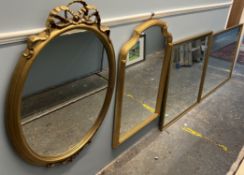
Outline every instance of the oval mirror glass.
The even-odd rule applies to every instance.
[[[33,151],[42,156],[53,156],[60,155],[77,145],[87,133],[94,126],[103,107],[107,91],[108,83],[108,59],[105,48],[94,32],[81,30],[79,32],[75,31],[75,33],[70,32],[57,37],[47,44],[40,52],[33,63],[28,73],[28,76],[25,82],[22,94],[21,107],[21,125],[24,136],[29,146]]]

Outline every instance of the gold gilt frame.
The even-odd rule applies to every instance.
[[[167,25],[165,22],[155,19],[151,19],[139,25],[135,28],[131,37],[123,46],[120,51],[119,58],[117,86],[116,97],[115,116],[114,120],[113,137],[113,141],[112,145],[114,149],[117,147],[135,134],[139,131],[158,117],[159,117],[161,111],[161,107],[165,85],[166,75],[167,72],[164,70],[167,70],[168,62],[171,56],[172,42],[172,35],[168,31]],[[155,113],[150,116],[142,122],[121,136],[120,135],[121,119],[122,105],[124,90],[124,84],[126,64],[127,59],[126,59],[129,52],[138,41],[142,33],[146,30],[153,26],[157,26],[161,28],[162,34],[165,39],[165,53],[162,70],[161,72],[161,76],[158,93],[156,106]]]
[[[233,72],[234,66],[238,55],[237,50],[238,52],[238,48],[241,38],[241,36],[243,28],[243,24],[239,24],[239,25],[234,26],[218,32],[214,33],[213,36],[218,35],[231,30],[236,28],[240,28],[240,32],[238,38],[237,45],[235,49],[235,52],[233,56],[231,65],[230,70],[229,76],[227,78],[217,85],[211,90],[205,94],[201,94],[201,96],[199,96],[199,100],[203,100],[204,99],[213,93],[231,79]],[[206,67],[204,67],[204,81],[205,83],[205,79],[207,71],[208,66],[208,62],[207,60]],[[203,85],[204,87],[204,84]]]
[[[178,120],[186,113],[189,111],[200,102],[201,96],[203,90],[203,86],[205,75],[206,68],[205,68],[208,62],[209,52],[210,54],[210,49],[212,41],[212,36],[213,32],[211,31],[207,31],[209,32],[206,32],[188,37],[173,43],[173,48],[177,45],[199,39],[204,37],[208,37],[208,41],[207,46],[208,46],[205,57],[204,61],[201,75],[199,83],[198,95],[195,102],[190,106],[188,108],[181,112],[177,115],[171,120],[167,123],[165,125],[164,119],[166,111],[167,98],[168,94],[169,82],[170,78],[170,74],[171,68],[170,70],[171,64],[171,57],[167,67],[168,67],[167,73],[166,88],[164,92],[164,97],[162,107],[162,114],[160,119],[159,126],[161,131],[174,123]]]
[[[47,29],[36,35],[29,37],[27,43],[27,47],[21,56],[13,75],[8,96],[7,103],[6,128],[11,142],[16,151],[23,159],[32,164],[40,166],[50,166],[71,161],[91,140],[102,123],[104,119],[110,103],[113,92],[115,81],[115,58],[114,49],[109,36],[110,32],[108,28],[101,25],[101,21],[99,13],[96,8],[88,4],[82,0],[77,0],[70,3],[66,6],[60,6],[53,9],[50,13],[46,23]],[[23,89],[24,83],[27,77],[29,71],[33,63],[42,49],[51,41],[64,33],[76,30],[86,30],[94,33],[100,40],[103,44],[108,54],[109,72],[108,89],[103,106],[94,124],[84,136],[77,145],[70,149],[60,155],[50,156],[43,156],[38,154],[31,149],[24,137],[20,124],[21,96]],[[74,5],[79,5],[80,7],[78,11],[72,11],[70,7]]]

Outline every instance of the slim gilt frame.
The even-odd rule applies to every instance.
[[[113,132],[113,138],[112,147],[115,148],[119,146],[138,132],[154,120],[160,116],[161,110],[161,106],[163,98],[163,94],[165,87],[166,76],[167,76],[166,72],[169,60],[171,56],[172,42],[172,35],[168,32],[168,28],[166,23],[160,20],[156,19],[151,19],[139,25],[135,28],[131,37],[122,47],[119,54],[118,71],[117,85],[116,94],[116,101],[115,112]],[[165,39],[165,53],[163,62],[163,66],[161,72],[161,76],[160,80],[158,93],[157,98],[155,113],[151,115],[145,120],[140,123],[133,128],[122,135],[120,135],[121,121],[122,106],[124,90],[125,72],[126,66],[127,56],[130,50],[138,41],[142,33],[146,30],[155,26],[161,27],[161,32]]]
[[[223,34],[221,33],[227,32],[236,28],[240,28],[240,32],[238,38],[237,45],[235,49],[231,64],[230,68],[230,72],[228,77],[220,83],[217,85],[215,87],[205,94],[202,93],[200,97],[199,95],[199,101],[203,100],[204,99],[213,93],[231,79],[233,72],[233,71],[238,54],[238,49],[241,38],[243,28],[243,24],[240,24],[226,29],[224,30],[218,31],[220,32],[213,33],[213,35],[212,40],[215,35]],[[203,84],[205,81],[206,75],[208,67],[208,60],[210,59],[208,59],[206,64],[204,68],[204,77]],[[202,89],[204,87],[204,83],[203,85]]]
[[[170,69],[172,57],[170,59],[167,71],[166,88],[164,92],[164,97],[162,107],[162,113],[159,124],[159,127],[161,131],[166,128],[173,124],[178,120],[186,113],[189,111],[200,102],[201,98],[201,93],[202,95],[205,73],[206,69],[205,68],[208,62],[209,52],[210,54],[210,49],[212,41],[212,36],[213,32],[212,31],[208,31],[206,32],[191,36],[175,42],[173,44],[173,48],[177,45],[199,39],[204,37],[208,37],[207,45],[208,47],[206,52],[204,61],[201,75],[199,83],[198,94],[195,102],[186,109],[181,112],[177,115],[171,120],[167,123],[165,125],[165,120],[166,108],[168,92],[170,76],[170,73],[171,69]]]

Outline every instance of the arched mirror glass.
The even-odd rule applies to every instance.
[[[121,118],[121,125],[120,134],[123,135],[130,131],[130,130],[147,119],[151,116],[158,116],[158,112],[156,112],[156,106],[159,89],[162,67],[163,67],[164,47],[164,38],[161,32],[160,27],[156,26],[157,27],[152,27],[144,31],[139,40],[133,47],[129,52],[127,61],[127,65],[125,70],[124,89]],[[139,62],[135,62],[136,58]],[[131,63],[133,59],[134,63]]]
[[[211,50],[208,61],[204,85],[203,92],[202,96],[204,97],[212,92],[217,88],[230,79],[234,64],[237,53],[237,49],[239,44],[240,38],[241,37],[242,25],[237,26],[217,33],[213,35],[213,38]]]
[[[112,96],[115,78],[115,67],[114,52],[112,44],[109,38],[109,30],[100,24],[100,16],[95,8],[87,5],[84,1],[76,1],[67,6],[57,7],[50,13],[47,24],[46,30],[28,39],[27,47],[20,59],[15,71],[11,85],[8,101],[8,109],[7,128],[13,144],[16,149],[25,160],[33,164],[40,165],[49,165],[71,160],[85,145],[89,144],[92,138],[100,126],[106,114]],[[70,12],[71,5],[79,5],[78,12],[74,16],[75,11]],[[80,13],[82,10],[84,14]]]
[[[212,32],[208,32],[202,34],[191,37],[174,43],[168,76],[167,87],[167,94],[165,99],[164,110],[164,126],[172,122],[178,118],[182,114],[189,109],[198,102],[198,99],[201,92],[201,82],[203,75],[203,71],[204,65],[208,56],[209,45],[211,38]]]
[[[140,25],[135,29],[138,35],[134,34],[130,40],[122,47],[120,55],[120,60],[119,75],[117,93],[117,101],[116,108],[115,125],[113,142],[115,147],[122,143],[130,137],[155,119],[160,115],[161,102],[164,88],[164,82],[166,75],[166,63],[169,57],[170,43],[172,39],[170,35],[167,31],[166,25],[162,22],[158,20],[152,20]]]

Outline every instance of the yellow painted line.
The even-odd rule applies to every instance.
[[[132,94],[127,94],[126,96],[131,98],[134,99],[134,96],[130,95]]]
[[[193,130],[193,129],[186,127],[181,128],[183,129],[183,131],[187,132],[194,136],[198,137],[203,138],[203,135],[202,134],[198,132]]]
[[[223,151],[228,152],[228,147],[224,145],[220,144],[218,144],[216,145],[223,149]]]
[[[155,113],[155,109],[147,104],[146,104],[142,102],[141,102],[134,97],[133,95],[129,94],[126,95],[126,96],[132,99],[143,106],[144,108],[150,112]]]
[[[142,104],[144,108],[153,113],[155,113],[155,109],[148,105],[144,103]]]
[[[228,147],[222,144],[220,144],[213,140],[194,130],[188,127],[183,127],[182,130],[192,135],[206,140],[211,143],[215,145],[225,152],[228,152]]]

